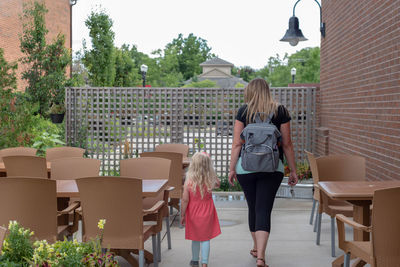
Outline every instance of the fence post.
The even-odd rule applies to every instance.
[[[183,138],[184,126],[183,122],[184,100],[183,92],[184,88],[175,88],[171,90],[172,101],[171,102],[171,124],[170,122],[171,128],[171,143],[183,143]]]

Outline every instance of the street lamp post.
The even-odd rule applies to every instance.
[[[293,85],[295,81],[296,72],[296,68],[293,67],[291,70],[292,82]]]
[[[148,68],[148,66],[144,64],[142,64],[141,67],[141,71],[143,83],[143,87],[145,87],[146,83],[146,76]]]

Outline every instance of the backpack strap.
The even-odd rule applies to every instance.
[[[261,120],[260,113],[257,113],[255,117],[255,122],[258,123],[266,122],[267,123],[271,123],[273,117],[275,112],[271,112],[266,120],[264,121]]]

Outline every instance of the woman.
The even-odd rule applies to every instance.
[[[248,214],[249,227],[254,243],[253,249],[249,252],[253,257],[257,258],[257,266],[265,267],[265,251],[270,231],[271,213],[276,193],[282,181],[284,172],[283,161],[283,154],[285,154],[290,170],[289,185],[296,185],[298,180],[296,173],[296,167],[294,157],[294,152],[290,134],[290,116],[286,108],[273,100],[271,96],[268,84],[264,79],[257,78],[251,81],[245,89],[244,94],[245,104],[238,111],[234,127],[234,134],[231,155],[229,178],[230,185],[233,185],[234,180],[237,179],[242,187],[245,195],[249,211]],[[241,132],[247,124],[255,122],[255,116],[258,112],[262,120],[266,120],[270,114],[274,113],[271,121],[277,128],[281,132],[282,138],[281,142],[278,146],[279,152],[279,166],[275,172],[251,172],[247,171],[242,168],[240,154],[242,145],[245,142],[240,137]]]

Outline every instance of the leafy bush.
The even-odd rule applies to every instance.
[[[192,82],[187,84],[182,87],[186,88],[215,88],[219,87],[216,83],[216,82],[209,80],[204,80],[202,81],[192,81]]]
[[[229,183],[228,177],[227,176],[223,176],[219,178],[221,182],[221,183],[219,188],[214,189],[214,191],[243,191],[240,185],[237,180],[234,182],[234,186],[231,186]]]

